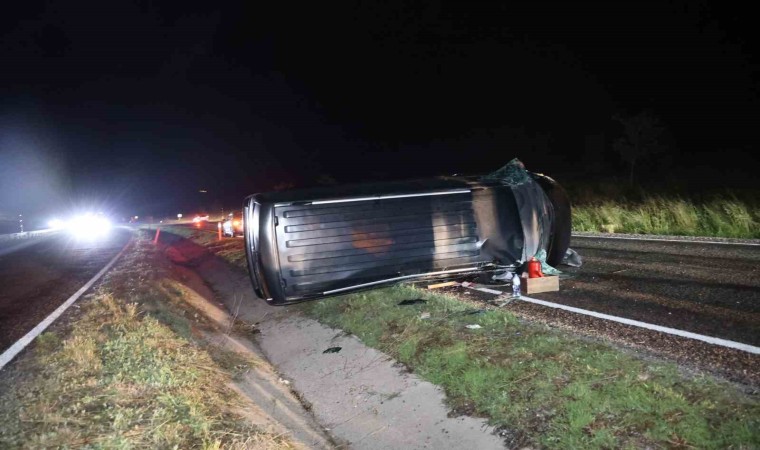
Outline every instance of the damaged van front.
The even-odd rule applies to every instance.
[[[544,250],[547,264],[556,265],[561,261],[569,244],[570,232],[570,205],[564,190],[551,178],[526,171],[519,161],[513,160],[507,166],[485,177],[445,177],[399,182],[374,183],[255,194],[247,198],[244,205],[244,233],[247,259],[252,285],[257,295],[271,304],[279,305],[314,299],[416,279],[435,279],[486,271],[513,270]]]

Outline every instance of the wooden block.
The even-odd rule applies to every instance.
[[[427,288],[429,289],[433,289],[451,286],[458,285],[459,283],[455,281],[451,281],[449,282],[445,282],[436,284],[428,285]]]
[[[522,290],[524,294],[532,294],[544,292],[552,292],[559,291],[559,276],[544,276],[546,277],[532,278],[522,278],[523,287]]]

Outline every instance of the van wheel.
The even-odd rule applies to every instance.
[[[547,250],[547,263],[551,266],[556,267],[561,263],[570,244],[572,223],[571,222],[571,206],[569,198],[565,190],[556,181],[549,177],[544,175],[535,175],[535,179],[542,188],[551,202],[554,210],[554,218],[551,233],[551,238]]]

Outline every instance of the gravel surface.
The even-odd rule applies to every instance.
[[[730,238],[703,236],[685,236],[663,235],[641,234],[604,233],[598,232],[573,232],[573,237],[589,237],[627,239],[638,239],[645,240],[650,239],[691,242],[703,243],[706,242],[716,242],[734,244],[741,244],[760,245],[760,239]]]
[[[661,242],[574,237],[571,245],[584,259],[582,268],[563,266],[559,292],[536,294],[532,297],[552,302],[753,345],[760,346],[760,247],[737,245],[724,246],[694,242]],[[756,388],[760,387],[760,356],[684,338],[678,337],[547,307],[516,301],[504,306],[522,318],[579,333],[585,336],[619,344],[643,353],[671,359],[686,367],[703,369]],[[487,304],[498,297],[463,288],[445,288],[441,290],[480,305]],[[508,293],[510,286],[498,288]]]
[[[741,351],[708,344],[703,342],[648,330],[564,311],[516,301],[505,306],[521,318],[545,323],[551,326],[579,333],[583,335],[622,345],[642,352],[647,356],[666,357],[689,369],[705,370],[722,377],[747,385],[752,390],[760,390],[760,356]]]
[[[655,324],[754,345],[760,345],[760,247],[722,246],[696,243],[617,240],[585,238],[573,238],[572,247],[582,255],[585,264],[581,268],[561,267],[564,273],[559,292],[535,295],[540,299]]]

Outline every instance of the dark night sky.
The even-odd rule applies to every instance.
[[[50,212],[65,206],[96,204],[125,213],[171,213],[193,207],[202,188],[225,205],[239,205],[245,195],[281,184],[308,185],[324,174],[343,182],[491,171],[517,155],[532,169],[569,179],[599,176],[590,167],[617,175],[625,169],[609,147],[619,131],[611,115],[652,109],[667,127],[672,149],[651,172],[660,178],[665,170],[698,181],[709,164],[720,175],[740,183],[758,168],[757,159],[748,153],[758,146],[758,60],[751,13],[708,2],[531,2],[527,5],[495,2],[200,2],[16,2],[0,19],[0,212]],[[608,149],[594,154],[584,149],[584,137],[604,134]]]

